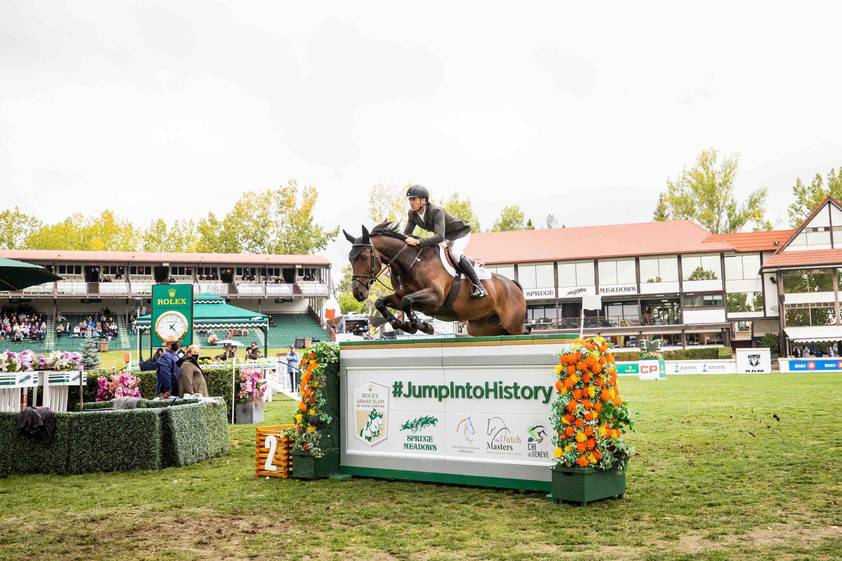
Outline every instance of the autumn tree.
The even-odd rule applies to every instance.
[[[684,169],[676,180],[667,179],[667,191],[660,196],[654,214],[655,220],[682,219],[694,221],[713,233],[730,233],[739,231],[747,225],[752,223],[754,231],[771,229],[771,223],[765,219],[765,209],[767,194],[766,188],[760,188],[750,193],[743,204],[738,204],[733,188],[738,166],[738,156],[734,155],[725,158],[719,163],[717,150],[711,149],[702,150],[694,166]]]
[[[386,221],[395,222],[404,221],[407,215],[408,206],[405,194],[409,184],[402,186],[391,184],[376,183],[371,189],[369,193],[369,218],[373,225]]]
[[[79,213],[75,213],[61,222],[50,225],[45,225],[32,232],[24,241],[25,248],[32,249],[114,251],[134,251],[138,249],[141,237],[140,232],[130,222],[120,219],[110,210],[105,210],[100,215],[87,217]]]
[[[182,219],[169,222],[159,218],[153,221],[143,234],[142,243],[143,251],[160,252],[194,252],[198,251],[200,236],[195,223],[192,219]]]

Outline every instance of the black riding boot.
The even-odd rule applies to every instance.
[[[473,298],[478,298],[485,297],[487,293],[478,278],[471,262],[466,257],[462,256],[459,263],[461,269],[473,285],[472,293],[471,294]]]

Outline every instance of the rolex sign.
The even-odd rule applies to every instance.
[[[152,288],[151,343],[153,347],[162,346],[168,341],[178,341],[180,345],[188,345],[192,343],[193,333],[193,284],[156,284]]]

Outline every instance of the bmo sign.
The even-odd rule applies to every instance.
[[[666,369],[663,359],[659,360],[639,360],[639,378],[642,380],[661,380],[666,378]]]

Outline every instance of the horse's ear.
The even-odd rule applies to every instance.
[[[356,238],[348,233],[343,229],[342,231],[344,235],[349,242],[353,244],[356,243]]]
[[[362,228],[362,237],[361,239],[362,243],[367,243],[370,241],[369,238],[369,232],[367,228],[363,225]]]

